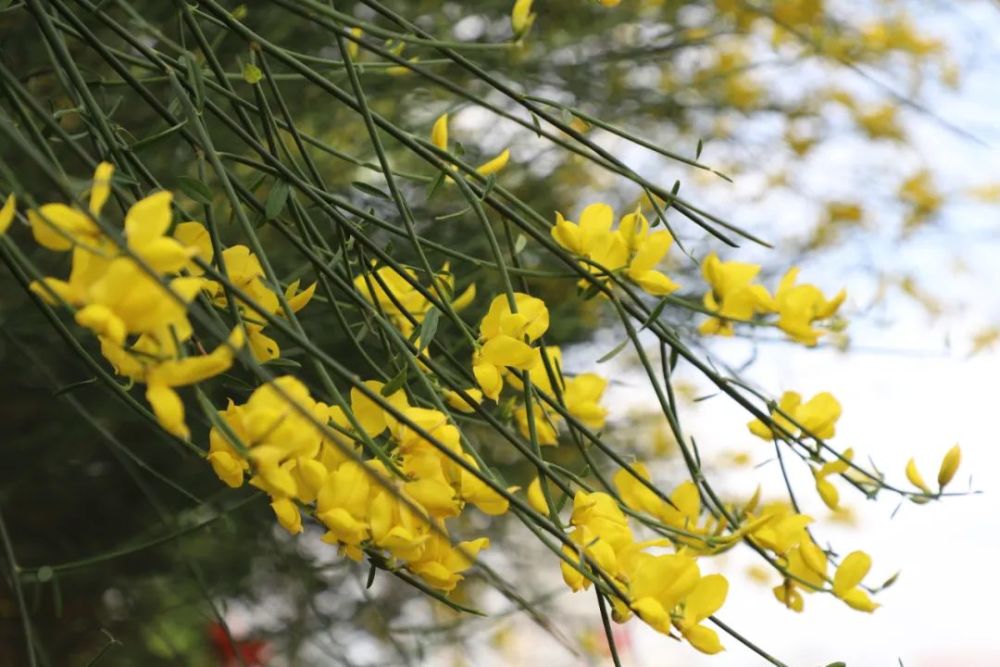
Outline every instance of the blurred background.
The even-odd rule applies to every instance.
[[[523,92],[548,101],[569,123],[645,177],[668,190],[678,180],[682,197],[774,244],[727,249],[679,215],[671,218],[677,239],[696,258],[716,249],[727,259],[758,262],[769,285],[793,265],[828,294],[846,286],[845,327],[809,350],[762,329],[730,339],[697,339],[700,353],[743,374],[764,393],[833,391],[844,406],[836,440],[899,481],[911,455],[929,475],[951,444],[964,448],[956,489],[985,492],[921,506],[842,492],[843,510],[831,513],[813,494],[804,501],[828,540],[871,553],[874,581],[900,574],[870,617],[825,596],[808,596],[803,615],[787,610],[770,593],[777,577],[762,574],[745,554],[722,555],[716,565],[732,582],[724,620],[789,665],[1000,665],[1000,634],[993,629],[991,602],[999,592],[997,519],[996,378],[1000,372],[999,124],[1000,6],[994,2],[776,0],[757,2],[624,0],[613,9],[585,0],[536,0],[536,22],[519,47],[469,52],[474,59]],[[0,509],[19,566],[43,665],[550,665],[611,664],[592,593],[570,594],[559,579],[557,562],[516,522],[465,519],[495,542],[484,557],[550,620],[543,629],[472,573],[457,594],[490,615],[465,619],[381,573],[367,589],[368,568],[340,558],[314,528],[293,539],[276,526],[263,498],[223,488],[206,464],[177,449],[101,389],[4,268],[0,272]],[[473,164],[511,147],[502,184],[548,218],[557,210],[573,218],[590,202],[607,201],[621,214],[642,201],[642,192],[517,125],[413,75],[392,75],[363,52],[366,90],[375,109],[422,138],[440,113],[451,112],[451,133]],[[575,299],[571,281],[537,278],[531,288],[555,305],[552,336],[564,346],[567,368],[610,376],[608,435],[628,456],[652,461],[653,478],[668,488],[683,479],[672,442],[643,377],[627,353],[595,363],[620,342],[597,302]],[[772,448],[746,432],[748,416],[682,363],[677,378],[688,430],[696,434],[708,474],[733,499],[781,483]],[[0,3],[4,101],[0,113],[22,126],[18,103],[27,95],[66,132],[86,143],[91,128],[53,70],[32,15],[20,2]],[[67,44],[122,136],[188,207],[194,204],[177,179],[193,170],[191,154],[94,51],[68,28]],[[374,180],[363,164],[375,160],[359,120],[310,83],[273,64],[298,124],[354,162],[322,149],[315,153],[330,187],[360,205],[391,209],[350,184]],[[41,3],[64,27],[68,10],[110,46],[139,60],[141,52],[112,28],[123,25],[144,44],[170,54],[203,52],[182,39],[171,3],[117,1],[95,11],[91,3]],[[509,43],[509,2],[408,2],[386,3],[444,40]],[[730,638],[725,653],[709,658],[634,621],[614,629],[624,665],[758,665],[761,660]],[[260,1],[226,7],[289,51],[336,60],[330,34],[288,3]],[[474,256],[487,256],[486,244],[458,215],[465,203],[437,195],[415,208],[422,227],[436,242]],[[24,665],[21,619],[9,585],[0,587],[0,665]],[[401,50],[480,98],[508,108],[487,86],[423,48]],[[247,44],[204,21],[215,55],[238,84]],[[357,364],[331,316],[319,310],[303,322],[324,348]],[[0,159],[44,201],[49,184],[14,148],[0,144]],[[476,434],[507,479],[529,481],[531,470],[483,434]],[[698,267],[675,249],[670,270],[686,296],[700,299]],[[433,179],[405,149],[389,144],[394,162],[425,177],[407,185],[422,193]],[[495,274],[455,264],[461,282],[475,280],[482,295],[498,291]],[[249,159],[251,151],[221,124],[214,127],[220,152]],[[697,316],[667,310],[672,325],[696,338]],[[365,3],[337,3],[341,10],[377,23]],[[153,90],[169,105],[170,87],[137,66]],[[729,179],[664,156],[662,149],[711,166]],[[320,60],[316,67],[345,87],[343,71]],[[64,166],[81,181],[90,175],[66,152]],[[43,267],[60,261],[22,243]],[[616,127],[649,141],[652,150],[618,134]],[[792,481],[809,489],[812,479],[805,468]],[[303,272],[287,250],[286,275]],[[240,377],[226,377],[226,392],[240,387]]]

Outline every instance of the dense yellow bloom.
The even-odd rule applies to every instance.
[[[760,271],[760,265],[733,261],[721,262],[715,253],[711,253],[703,261],[701,267],[702,275],[711,288],[703,297],[704,308],[716,315],[700,325],[698,330],[704,335],[716,334],[728,336],[733,335],[733,322],[749,322],[757,313],[770,313],[775,311],[777,306],[773,298],[764,286],[752,282]]]

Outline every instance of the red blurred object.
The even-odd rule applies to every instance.
[[[212,622],[209,627],[209,637],[214,649],[219,658],[221,667],[239,667],[241,663],[249,667],[265,667],[269,651],[269,644],[263,640],[247,639],[239,640],[234,637],[231,641],[224,627],[219,622]]]

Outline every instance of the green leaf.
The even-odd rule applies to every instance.
[[[433,195],[444,182],[446,177],[446,175],[443,171],[438,173],[438,174],[434,180],[430,185],[427,190],[426,199],[430,200]]]
[[[419,344],[418,351],[422,351],[428,348],[436,333],[439,320],[440,312],[436,307],[432,307],[427,313],[420,327],[418,337]]]
[[[59,396],[74,391],[79,388],[95,383],[97,380],[96,376],[91,378],[87,379],[65,385],[57,389],[53,393],[54,396]]]
[[[277,357],[266,362],[262,365],[269,367],[290,368],[298,369],[302,367],[301,363],[295,360],[287,358]]]
[[[206,184],[199,180],[191,177],[182,176],[178,178],[178,186],[181,192],[193,200],[205,205],[211,205],[213,196],[211,191]]]
[[[286,205],[290,191],[290,187],[287,182],[280,180],[274,183],[265,202],[264,213],[264,217],[268,220],[273,220],[283,211]]]
[[[383,397],[388,397],[400,389],[401,389],[407,379],[408,367],[404,366],[400,372],[381,388],[380,393]]]
[[[532,122],[535,128],[536,134],[538,138],[542,138],[542,130],[540,122],[537,116],[531,113]]]
[[[496,183],[497,178],[496,173],[490,173],[486,178],[484,189],[480,199],[485,200],[488,196],[494,187]]]
[[[137,140],[131,144],[130,148],[134,151],[152,146],[157,144],[162,140],[169,137],[186,125],[187,121],[186,119],[162,131],[145,138]]]
[[[610,360],[616,356],[627,346],[630,341],[628,338],[619,344],[614,348],[604,355],[598,359],[596,363],[600,364],[606,362]]]
[[[194,106],[199,112],[203,109],[205,97],[205,85],[202,70],[196,58],[193,54],[186,52],[181,57],[185,64],[186,75],[189,85],[194,92]]]
[[[368,195],[387,200],[392,200],[389,194],[369,184],[357,181],[350,183],[354,188]]]
[[[642,326],[639,331],[643,331],[657,320],[660,315],[669,301],[669,296],[665,296],[657,305],[650,314]]]

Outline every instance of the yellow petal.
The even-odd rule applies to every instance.
[[[683,629],[682,633],[685,638],[694,648],[703,653],[711,655],[721,652],[724,648],[719,639],[718,634],[712,629],[699,624]]]
[[[162,384],[152,384],[147,386],[146,397],[152,408],[161,426],[167,431],[186,440],[189,436],[189,431],[184,420],[184,406],[178,394],[172,389]]]
[[[536,476],[529,485],[527,491],[527,497],[529,505],[537,512],[545,516],[549,515],[549,509],[541,487],[540,479]]]
[[[449,115],[446,113],[438,117],[434,123],[431,132],[431,140],[434,145],[443,151],[447,151],[448,147],[448,125]]]
[[[486,342],[481,349],[482,358],[495,366],[507,366],[527,370],[535,359],[533,349],[529,345],[510,336],[501,335]]]
[[[37,211],[30,209],[27,213],[35,241],[40,245],[50,250],[57,251],[69,250],[76,242],[91,240],[98,235],[98,229],[93,221],[82,211],[59,203],[42,205]]]
[[[298,508],[293,501],[286,499],[278,499],[270,504],[280,524],[286,530],[293,535],[302,532],[302,526],[301,515]]]
[[[722,574],[712,574],[700,579],[694,589],[686,598],[684,615],[686,622],[697,623],[713,614],[724,604],[728,591],[728,582]]]
[[[943,489],[953,478],[959,466],[960,462],[961,454],[959,445],[955,445],[948,451],[943,460],[938,473],[938,485]]]
[[[156,239],[164,235],[169,227],[172,217],[171,207],[172,195],[169,191],[159,191],[135,203],[128,211],[125,220],[125,233],[130,247],[137,250]]]
[[[504,168],[508,163],[510,155],[509,149],[504,149],[499,155],[476,168],[476,172],[482,176],[487,176],[498,172]]]
[[[110,194],[111,190],[110,184],[114,171],[114,166],[106,162],[102,162],[97,165],[94,173],[89,202],[89,209],[92,215],[98,216]]]
[[[531,25],[534,20],[535,16],[531,11],[533,0],[516,0],[511,13],[511,22],[513,31],[516,37],[522,35]]]
[[[16,202],[14,194],[9,194],[2,208],[0,208],[0,235],[3,235],[9,227],[14,218],[16,210]]]
[[[836,570],[833,583],[833,591],[836,596],[842,598],[850,591],[859,585],[871,567],[871,557],[863,551],[854,551],[847,555]]]
[[[839,503],[839,493],[836,487],[828,480],[825,477],[817,475],[815,479],[817,491],[826,506],[831,510],[837,510]]]
[[[925,493],[931,493],[931,490],[922,477],[918,469],[914,458],[910,458],[906,466],[905,473],[908,480],[915,486]]]

